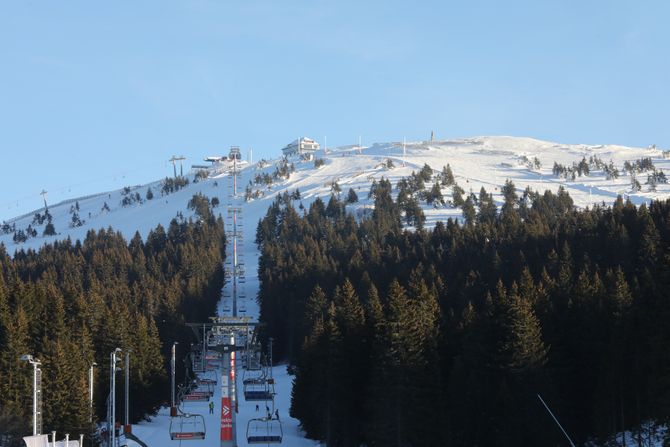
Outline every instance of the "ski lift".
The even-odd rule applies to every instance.
[[[269,381],[264,380],[259,383],[247,383],[243,385],[243,389],[245,401],[268,401],[272,400],[274,394],[271,389]]]
[[[213,397],[214,393],[214,385],[213,383],[208,381],[204,382],[202,382],[198,381],[197,383],[196,381],[196,388],[195,392],[198,393],[206,393],[210,396],[208,397]]]
[[[170,425],[170,438],[173,440],[198,440],[205,439],[206,432],[205,421],[203,416],[199,414],[189,414],[185,413],[171,418]],[[176,422],[175,419],[179,419]]]
[[[238,147],[232,146],[229,153],[229,159],[233,160],[231,159],[241,160],[241,153],[239,147]]]
[[[266,372],[262,370],[244,370],[243,375],[243,384],[249,384],[253,383],[260,384],[264,383],[266,380]]]
[[[282,424],[278,418],[264,418],[255,418],[248,421],[246,435],[248,444],[278,444],[282,443],[283,435]]]

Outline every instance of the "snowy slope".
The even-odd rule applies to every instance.
[[[372,180],[387,177],[394,183],[427,164],[438,172],[449,162],[459,185],[466,191],[478,193],[481,186],[493,193],[496,201],[501,202],[500,187],[509,177],[521,192],[528,186],[536,190],[556,190],[563,184],[578,206],[584,207],[603,202],[610,205],[618,194],[629,194],[632,201],[639,204],[653,199],[670,197],[670,185],[659,185],[657,192],[650,192],[644,184],[646,174],[638,175],[643,187],[642,192],[630,193],[630,177],[623,176],[616,180],[606,180],[604,173],[597,171],[569,182],[552,176],[551,169],[555,161],[568,166],[592,155],[596,155],[607,163],[611,160],[620,170],[624,162],[651,156],[656,167],[670,173],[670,160],[663,159],[661,150],[610,146],[563,145],[526,138],[498,137],[477,137],[463,140],[407,143],[404,152],[402,143],[384,143],[362,148],[342,147],[318,152],[316,157],[324,159],[325,164],[316,170],[313,161],[289,160],[296,168],[288,179],[278,179],[270,186],[253,184],[252,189],[259,197],[248,202],[243,201],[245,187],[259,174],[273,174],[279,161],[272,161],[262,167],[257,164],[251,166],[243,165],[238,183],[238,198],[232,197],[232,181],[227,172],[218,172],[209,179],[190,184],[177,192],[164,196],[160,194],[161,182],[131,188],[130,194],[139,193],[144,202],[120,206],[125,193],[121,190],[80,198],[78,215],[85,222],[81,227],[69,228],[74,200],[49,207],[58,235],[49,237],[42,236],[44,225],[35,227],[39,235],[15,245],[11,234],[0,234],[0,240],[12,254],[17,249],[38,249],[42,244],[69,237],[73,240],[84,238],[88,230],[111,227],[130,239],[137,230],[143,238],[159,223],[165,226],[180,212],[188,219],[194,213],[187,209],[187,202],[195,194],[200,193],[211,198],[217,197],[221,204],[213,211],[226,217],[228,205],[243,207],[245,243],[242,248],[246,262],[246,308],[248,316],[257,317],[258,307],[254,300],[258,286],[257,269],[258,253],[253,242],[257,223],[277,194],[299,190],[305,208],[318,196],[328,200],[333,182],[338,182],[344,197],[350,187],[356,191],[360,201],[347,207],[359,216],[370,211],[371,203],[367,196]],[[284,425],[285,445],[298,446],[315,446],[316,442],[302,438],[297,420],[288,417],[292,378],[286,374],[285,367],[279,366],[273,370],[277,381],[277,405]],[[169,439],[169,418],[164,408],[153,420],[134,426],[134,433],[150,446],[163,446],[179,443]],[[220,391],[217,386],[214,402],[218,404],[214,415],[209,416],[205,403],[188,403],[189,411],[206,415],[207,437],[204,441],[184,441],[186,446],[218,446],[218,417],[220,410]],[[460,209],[447,206],[434,207],[423,204],[429,226],[441,219],[462,217]],[[240,399],[240,411],[238,415],[238,445],[246,445],[244,433],[248,419],[255,417],[255,404]],[[8,221],[18,229],[24,229],[34,220],[32,214]],[[524,156],[529,159],[538,158],[543,166],[531,171],[522,161]],[[219,316],[230,306],[223,297],[218,309]],[[156,196],[151,200],[144,200],[148,186]],[[395,166],[392,170],[384,167],[390,158]],[[448,200],[452,191],[445,188],[443,193]],[[106,202],[110,211],[101,210]]]
[[[582,207],[603,202],[610,205],[619,194],[628,197],[636,204],[670,196],[670,185],[659,185],[657,192],[650,192],[645,184],[646,173],[638,175],[643,190],[632,194],[629,175],[622,175],[618,180],[606,180],[604,172],[598,171],[572,181],[553,176],[551,171],[554,161],[568,166],[592,155],[596,155],[606,162],[612,161],[621,170],[625,160],[631,161],[644,157],[651,157],[656,167],[670,173],[670,160],[662,158],[662,150],[605,145],[565,145],[525,138],[503,137],[478,137],[452,141],[408,142],[404,157],[401,143],[382,143],[363,148],[345,147],[318,152],[316,157],[325,159],[325,165],[315,170],[313,162],[291,159],[297,169],[288,180],[276,181],[269,189],[255,184],[254,191],[261,189],[263,197],[244,204],[246,219],[252,226],[250,235],[254,234],[254,226],[278,193],[299,189],[306,207],[317,195],[327,199],[331,192],[330,184],[337,180],[344,195],[351,186],[358,192],[360,202],[349,208],[356,212],[363,212],[370,205],[367,194],[372,179],[389,178],[394,183],[428,163],[436,172],[449,162],[460,186],[467,192],[478,193],[482,185],[500,202],[500,187],[507,178],[512,179],[520,192],[528,186],[536,190],[556,190],[563,184],[577,205]],[[138,193],[144,199],[147,188],[151,187],[155,195],[154,199],[125,207],[120,206],[123,196],[120,190],[79,199],[79,215],[85,225],[69,229],[73,200],[49,207],[58,235],[49,237],[42,237],[44,226],[35,226],[39,236],[21,244],[14,244],[11,234],[0,234],[0,240],[10,252],[22,248],[37,248],[46,242],[65,238],[82,239],[88,230],[112,227],[130,239],[137,230],[143,237],[159,223],[166,225],[179,212],[188,217],[194,214],[185,208],[190,197],[199,192],[209,197],[218,197],[222,205],[217,212],[224,214],[230,191],[225,172],[213,178],[188,186],[175,193],[162,197],[160,193],[160,181],[147,185],[131,187],[131,194]],[[257,165],[243,167],[237,193],[244,194],[244,188],[256,174],[275,171],[275,161],[260,169]],[[429,224],[435,220],[461,216],[460,210],[448,207],[434,208],[423,203]],[[8,221],[19,229],[25,229],[32,221],[33,213]],[[522,162],[523,155],[530,159],[537,157],[543,165],[540,169],[530,170]],[[395,167],[389,170],[382,166],[387,159],[392,159]],[[444,188],[443,193],[448,199],[451,190]],[[111,211],[101,211],[105,202]]]

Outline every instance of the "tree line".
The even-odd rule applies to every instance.
[[[20,437],[30,433],[32,408],[32,367],[18,358],[29,353],[42,362],[43,432],[90,433],[93,427],[89,408],[88,373],[90,365],[95,361],[95,405],[92,422],[105,421],[107,397],[109,392],[109,354],[117,347],[130,352],[131,420],[135,422],[155,412],[170,397],[166,369],[168,354],[174,341],[180,342],[179,353],[185,356],[193,337],[184,327],[183,322],[204,320],[214,312],[224,280],[222,261],[225,254],[225,236],[222,219],[214,217],[203,197],[194,197],[191,202],[197,202],[197,221],[174,218],[166,229],[159,224],[143,241],[138,232],[129,242],[111,228],[88,232],[84,240],[74,242],[69,239],[44,245],[40,250],[21,250],[10,256],[0,244],[0,434],[12,436],[16,445],[20,445]],[[121,420],[123,404],[123,380],[117,380],[117,420]],[[185,375],[180,360],[178,371],[179,379]]]
[[[334,195],[327,204],[318,198],[301,214],[288,202],[274,202],[258,226],[256,240],[262,251],[259,261],[259,301],[264,337],[275,337],[275,358],[288,360],[296,372],[290,413],[299,419],[308,436],[333,446],[520,445],[563,445],[565,440],[536,397],[540,393],[576,441],[604,440],[628,428],[643,438],[642,422],[667,423],[670,416],[670,287],[670,201],[657,201],[637,207],[618,198],[612,206],[577,210],[566,191],[537,193],[527,190],[520,196],[509,180],[503,189],[504,201],[499,211],[487,191],[480,193],[479,207],[463,224],[453,220],[438,222],[432,230],[403,231],[399,204],[393,200],[391,183],[383,179],[372,187],[375,207],[371,217],[357,222]]]

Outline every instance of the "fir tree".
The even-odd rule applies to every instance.
[[[346,202],[350,204],[358,202],[358,197],[356,193],[353,188],[350,188],[348,192]]]

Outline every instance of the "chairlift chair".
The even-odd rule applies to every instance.
[[[249,383],[243,384],[243,390],[245,401],[269,401],[273,399],[274,395],[270,386],[268,382],[264,380],[262,383]]]
[[[283,435],[282,425],[279,419],[269,418],[257,418],[249,420],[247,424],[246,436],[248,444],[278,444],[282,443]]]
[[[199,414],[190,414],[185,413],[171,418],[170,423],[170,438],[173,440],[200,440],[205,439],[206,431],[205,421],[203,416]]]
[[[253,383],[260,384],[264,383],[266,380],[266,372],[262,370],[244,370],[243,375],[243,384],[249,384]]]
[[[205,393],[209,394],[209,397],[213,397],[214,393],[214,385],[213,383],[208,381],[202,382],[198,381],[197,386],[195,392],[198,393]]]

